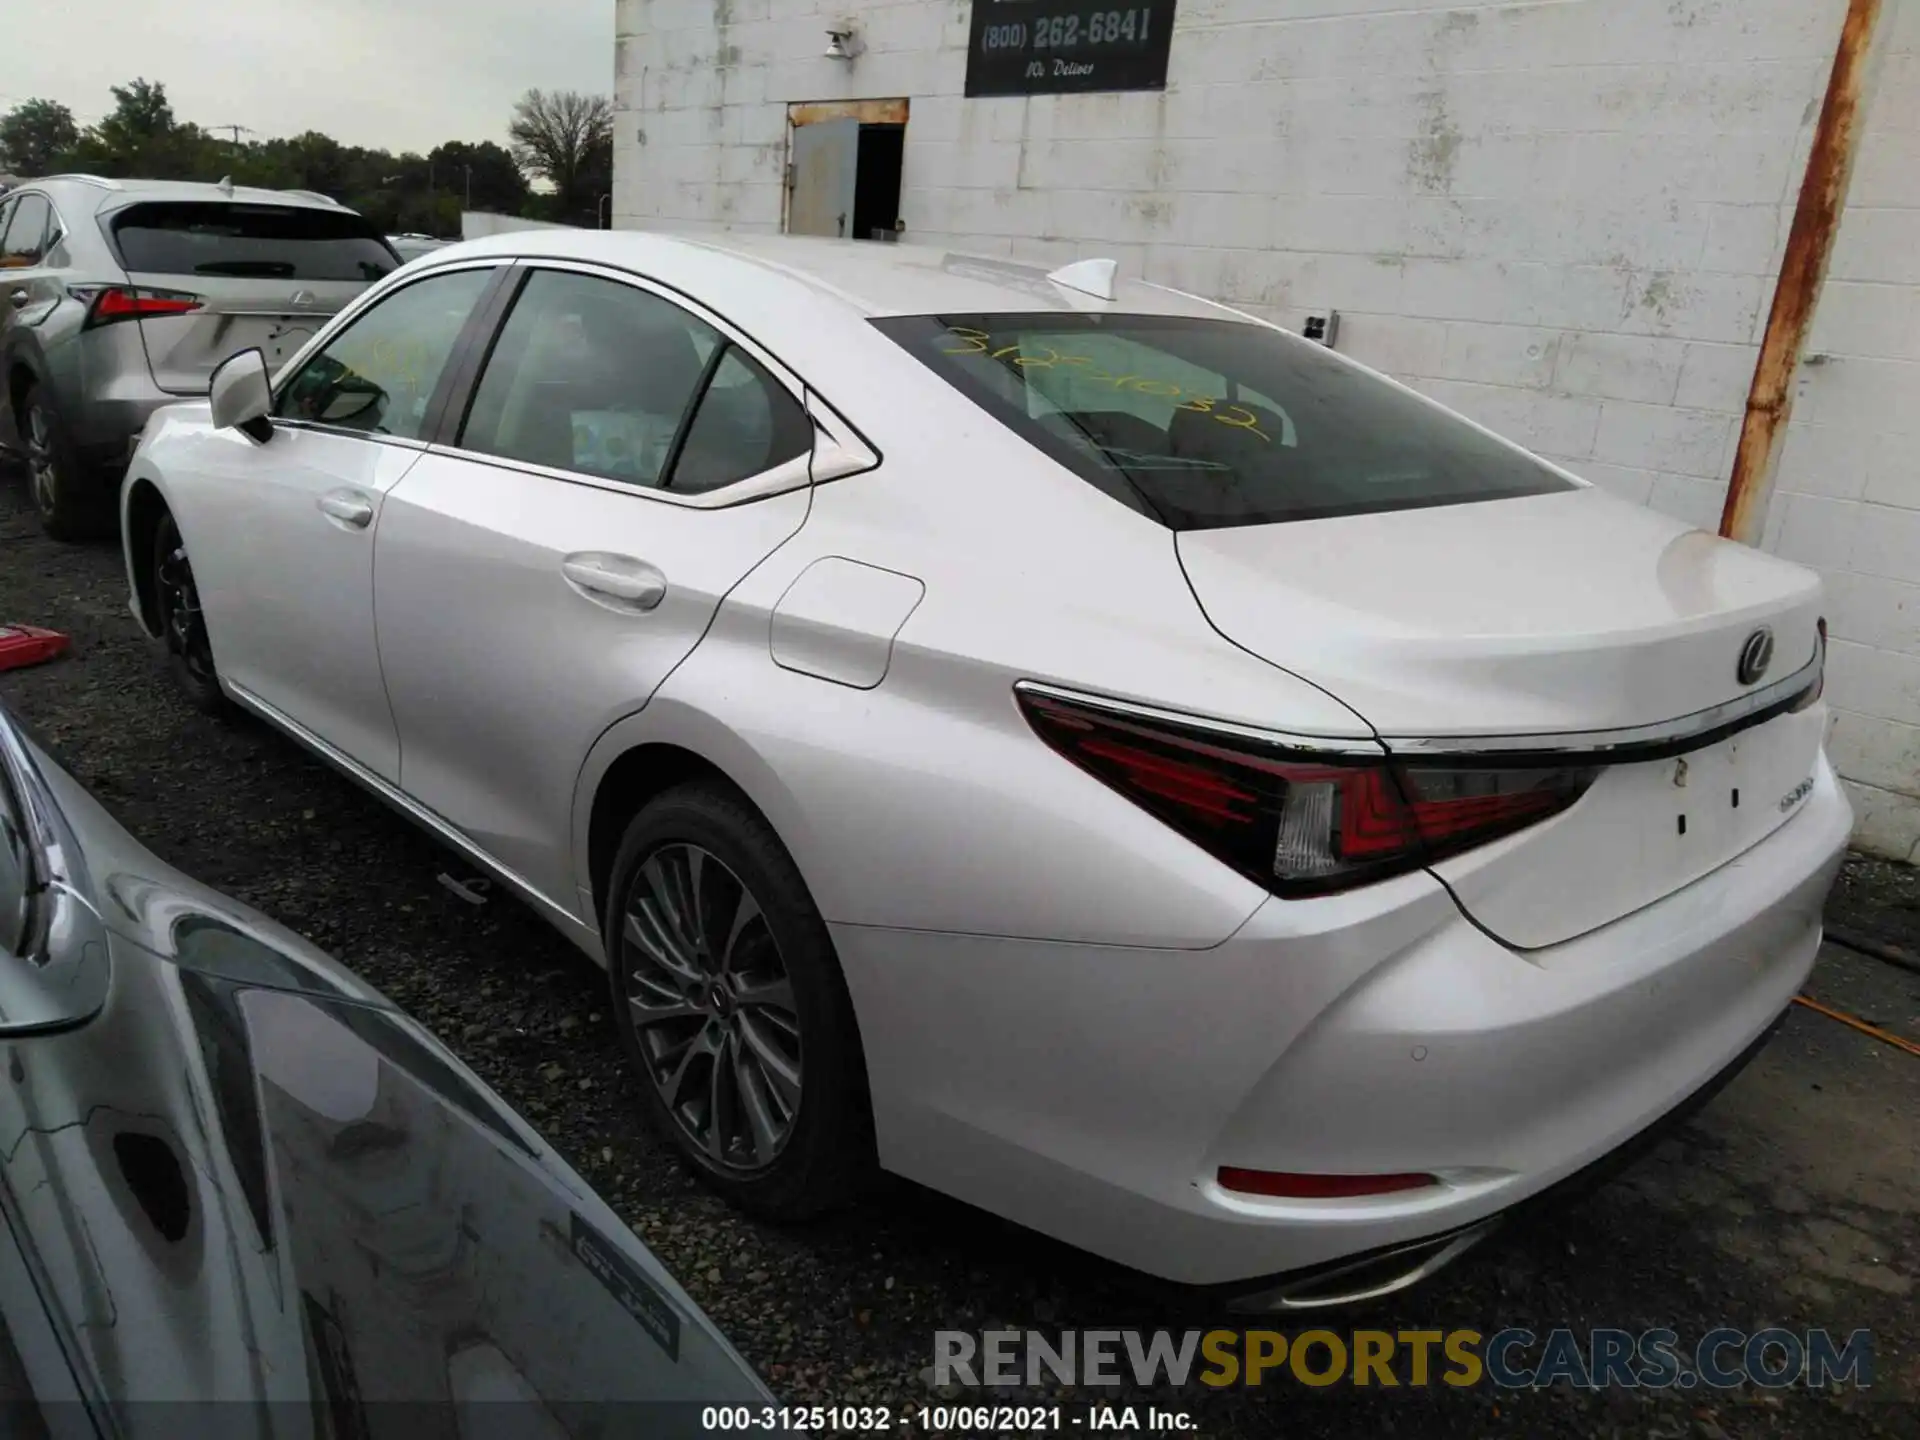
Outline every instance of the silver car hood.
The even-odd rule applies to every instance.
[[[644,1421],[649,1432],[698,1433],[701,1404],[771,1398],[745,1362],[630,1230],[521,1119],[428,1033],[338,964],[261,915],[178,874],[143,849],[42,752],[31,753],[76,857],[71,879],[97,909],[106,933],[112,983],[93,1018],[59,1032],[0,1038],[11,1083],[0,1087],[0,1253],[0,1271],[23,1268],[32,1285],[0,1285],[0,1311],[38,1399],[83,1404],[106,1432],[178,1434],[181,1411],[156,1402],[255,1402],[247,1428],[274,1434],[323,1405],[346,1435],[383,1429],[370,1407],[412,1401],[408,1434],[460,1427],[452,1401],[509,1400],[534,1435],[597,1433]]]

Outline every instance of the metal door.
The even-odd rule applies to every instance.
[[[791,234],[848,237],[854,216],[860,122],[854,118],[841,118],[793,127],[791,134],[791,188],[787,229]]]

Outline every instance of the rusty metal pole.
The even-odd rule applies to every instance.
[[[1848,6],[1748,400],[1719,534],[1749,544],[1758,544],[1763,533],[1780,450],[1790,418],[1795,377],[1804,343],[1816,312],[1844,206],[1865,117],[1863,112],[1876,35],[1884,10],[1899,0],[1849,0]]]

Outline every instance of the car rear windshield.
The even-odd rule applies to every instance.
[[[298,280],[370,282],[392,271],[401,263],[380,234],[357,214],[304,207],[194,202],[136,204],[114,218],[113,231],[124,267],[131,273]]]
[[[1091,484],[1176,530],[1220,528],[1527,496],[1577,488],[1541,462],[1307,342],[1250,322],[1166,316],[1012,313],[878,318],[871,322],[984,409]]]

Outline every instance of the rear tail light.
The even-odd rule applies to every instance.
[[[129,319],[156,318],[188,314],[201,308],[204,303],[201,297],[185,292],[147,288],[106,286],[73,289],[72,294],[90,304],[85,326],[91,328]]]
[[[1428,1173],[1409,1173],[1354,1175],[1273,1172],[1222,1166],[1217,1173],[1218,1182],[1223,1189],[1246,1194],[1286,1198],[1317,1199],[1351,1198],[1399,1193],[1439,1186],[1438,1177]]]
[[[1824,673],[1828,644],[1828,631],[1827,622],[1823,616],[1817,623],[1817,661],[1818,667],[1813,683],[1791,707],[1792,713],[1799,713],[1808,709],[1820,701],[1824,691]]]
[[[1254,881],[1284,896],[1326,894],[1404,873],[1529,826],[1570,807],[1599,773],[1593,768],[1505,767],[1486,763],[1392,764],[1383,756],[1317,755],[1161,719],[1146,719],[1023,689],[1018,700],[1034,731],[1052,748]]]

